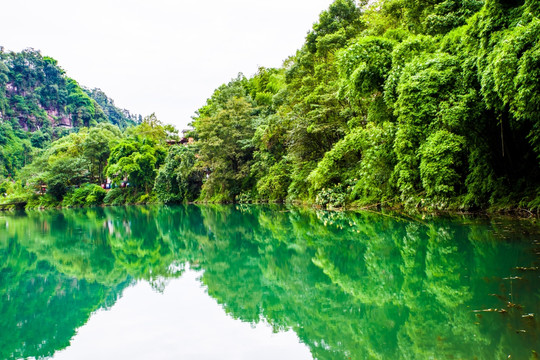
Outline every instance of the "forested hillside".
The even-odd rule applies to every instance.
[[[241,74],[217,89],[193,118],[191,135],[196,141],[188,146],[172,145],[176,132],[151,115],[138,126],[125,129],[105,124],[54,142],[20,173],[18,186],[4,186],[9,194],[27,193],[29,204],[83,205],[88,204],[158,201],[169,203],[188,201],[215,202],[286,201],[314,203],[327,207],[360,206],[393,206],[424,209],[477,210],[540,209],[540,1],[388,0],[360,4],[352,0],[337,0],[321,13],[301,48],[278,69],[262,68],[249,78]],[[74,127],[89,126],[109,120],[123,128],[133,117],[123,117],[100,90],[84,91],[74,81],[64,76],[55,61],[28,50],[20,54],[2,54],[1,100],[2,126],[14,134],[1,137],[3,154],[15,154],[11,165],[3,159],[7,171],[26,162],[27,149],[43,146],[39,138],[52,139],[64,124]],[[113,180],[113,190],[107,192],[97,186],[107,177]],[[35,192],[39,186],[47,186],[47,194],[37,199]],[[10,137],[20,139],[18,149],[8,147]],[[129,188],[122,189],[120,184],[130,182]]]
[[[31,161],[35,154],[49,145],[52,141],[84,127],[94,126],[100,123],[109,122],[123,128],[141,121],[139,117],[131,114],[127,111],[116,108],[113,102],[99,89],[90,90],[82,87],[74,80],[66,76],[55,60],[29,48],[21,52],[7,52],[0,48],[0,177],[14,177],[18,170]]]
[[[336,0],[319,18],[307,36],[304,45],[278,69],[262,69],[250,79],[242,75],[217,89],[193,121],[200,157],[194,168],[204,168],[211,174],[202,187],[201,200],[219,201],[250,200],[298,200],[333,206],[379,204],[404,205],[410,207],[468,209],[522,207],[536,210],[540,204],[540,4],[537,0],[515,1],[467,1],[455,0],[433,1],[383,0],[368,5],[349,0]]]

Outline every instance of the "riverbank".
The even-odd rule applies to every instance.
[[[125,196],[120,199],[116,197],[113,202],[79,202],[68,201],[66,205],[65,201],[56,201],[50,197],[42,195],[26,200],[19,199],[16,203],[0,203],[0,211],[37,210],[82,208],[99,207],[124,206],[157,205],[165,206],[186,204],[203,205],[258,205],[271,204],[291,206],[338,212],[345,211],[371,211],[376,212],[389,211],[416,217],[425,217],[426,215],[443,217],[448,216],[507,216],[513,218],[527,218],[536,219],[540,217],[540,212],[514,206],[494,206],[484,209],[437,209],[421,206],[407,207],[402,204],[377,203],[369,204],[362,204],[354,203],[339,207],[319,205],[313,202],[303,201],[261,201],[239,202],[220,202],[198,201],[179,203],[171,203],[167,204],[160,201],[154,196],[147,194],[136,194],[131,196]]]

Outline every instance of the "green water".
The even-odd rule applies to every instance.
[[[414,219],[396,215],[370,212],[329,212],[274,206],[201,206],[157,207],[120,207],[0,214],[0,359],[53,357],[62,350],[67,353],[95,316],[112,316],[123,300],[137,302],[135,287],[150,284],[158,299],[170,296],[166,287],[180,286],[182,277],[190,272],[210,299],[231,322],[249,323],[252,329],[262,323],[271,328],[268,334],[288,332],[312,359],[507,359],[536,359],[540,348],[539,322],[540,312],[540,257],[539,228],[534,223],[504,219],[452,218]],[[123,333],[124,338],[137,338],[140,334]],[[141,307],[135,313],[145,314]],[[168,349],[159,347],[165,355]]]

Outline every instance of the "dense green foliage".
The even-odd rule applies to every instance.
[[[200,158],[196,166],[210,172],[200,194],[200,201],[298,200],[334,206],[386,203],[414,207],[444,209],[466,209],[523,207],[538,210],[540,203],[540,76],[540,9],[535,1],[509,3],[496,0],[415,2],[395,0],[383,0],[367,5],[348,0],[336,0],[321,16],[307,36],[305,45],[279,69],[262,69],[251,78],[241,76],[218,88],[192,122],[199,141]]]
[[[158,291],[164,291],[168,282],[180,276],[187,267],[200,271],[200,280],[206,291],[232,318],[253,324],[268,323],[276,331],[293,330],[309,349],[314,359],[506,359],[535,359],[540,347],[538,332],[539,289],[538,256],[533,253],[537,224],[498,218],[404,218],[391,213],[359,212],[331,212],[273,205],[255,206],[189,205],[174,207],[116,207],[38,211],[3,216],[0,220],[0,352],[1,359],[36,358],[50,356],[69,345],[69,340],[97,308],[111,307],[127,285],[145,279]],[[145,297],[140,300],[145,308],[154,304]]]
[[[125,128],[129,126],[135,125],[142,122],[142,115],[137,115],[131,114],[128,110],[124,109],[120,109],[115,106],[113,100],[107,97],[107,95],[100,89],[91,89],[83,88],[83,91],[89,95],[101,108],[106,116],[109,122],[120,127],[121,128]]]
[[[166,203],[189,201],[214,202],[286,201],[308,202],[330,207],[390,205],[426,209],[540,209],[540,7],[532,0],[507,3],[498,0],[474,1],[422,1],[382,0],[368,4],[347,0],[336,0],[320,17],[306,37],[305,44],[278,69],[261,69],[249,79],[242,74],[217,89],[193,118],[191,135],[197,141],[183,150],[172,145],[168,154],[164,145],[178,139],[173,129],[153,120],[125,129],[123,134],[102,134],[104,129],[84,130],[65,141],[75,144],[68,158],[52,154],[62,142],[52,144],[36,158],[36,148],[45,148],[56,135],[49,130],[53,122],[46,110],[64,111],[72,126],[88,126],[103,122],[106,115],[122,128],[136,119],[117,110],[100,90],[85,90],[64,75],[53,60],[32,52],[2,54],[0,82],[4,85],[0,100],[2,120],[0,129],[1,159],[5,176],[36,159],[31,167],[40,162],[49,164],[30,172],[35,180],[38,173],[47,172],[48,195],[60,201],[72,186],[101,182],[108,176],[118,185],[128,182],[138,189],[129,196],[116,189],[104,199],[112,203],[143,202],[153,198]],[[26,127],[34,132],[25,132],[16,120],[24,116]],[[28,68],[20,64],[31,60],[37,65]],[[32,92],[20,90],[33,84]]]
[[[158,198],[165,203],[179,203],[185,201],[193,201],[199,196],[198,192],[202,184],[203,173],[194,168],[196,160],[196,155],[192,148],[175,146],[170,149],[165,160],[164,165],[160,168],[155,182],[154,189]]]
[[[16,182],[6,181],[0,184],[0,189],[6,196],[3,203],[14,203],[25,204],[29,207],[78,206],[109,204],[144,203],[154,200],[153,186],[159,169],[171,156],[167,157],[166,140],[175,137],[176,130],[168,125],[163,125],[153,114],[143,119],[142,123],[122,131],[116,126],[109,123],[102,123],[90,128],[83,128],[53,142],[45,149],[36,155],[33,161],[20,170]],[[108,181],[111,189],[102,188]],[[171,153],[175,151],[179,147],[172,147]],[[165,193],[157,191],[158,196]]]
[[[31,162],[32,158],[54,140],[85,127],[89,127],[108,122],[123,128],[141,122],[139,118],[115,107],[113,102],[99,89],[90,90],[83,88],[74,80],[66,76],[64,72],[57,64],[56,60],[42,55],[33,49],[28,49],[18,53],[5,51],[0,47],[0,178],[14,178],[19,169]]]

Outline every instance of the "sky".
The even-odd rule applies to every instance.
[[[189,359],[208,360],[213,359],[256,360],[307,360],[312,359],[309,349],[292,330],[274,333],[266,322],[261,321],[256,325],[233,319],[216,301],[207,294],[207,290],[201,286],[199,279],[202,273],[187,269],[181,277],[170,281],[162,294],[155,292],[148,283],[142,281],[124,291],[123,296],[108,310],[100,310],[93,314],[87,323],[78,329],[67,348],[54,354],[53,360],[76,359],[80,360],[109,359]]]
[[[197,109],[203,105],[217,87],[237,76],[240,71],[247,76],[254,75],[259,67],[279,67],[287,57],[293,55],[303,44],[307,33],[318,19],[318,15],[331,4],[332,0],[208,0],[204,1],[164,0],[97,0],[87,1],[65,0],[21,0],[2,3],[0,26],[0,44],[5,50],[18,51],[27,48],[39,49],[43,55],[55,58],[68,75],[85,87],[102,89],[119,107],[144,116],[155,113],[160,120],[184,129]]]

